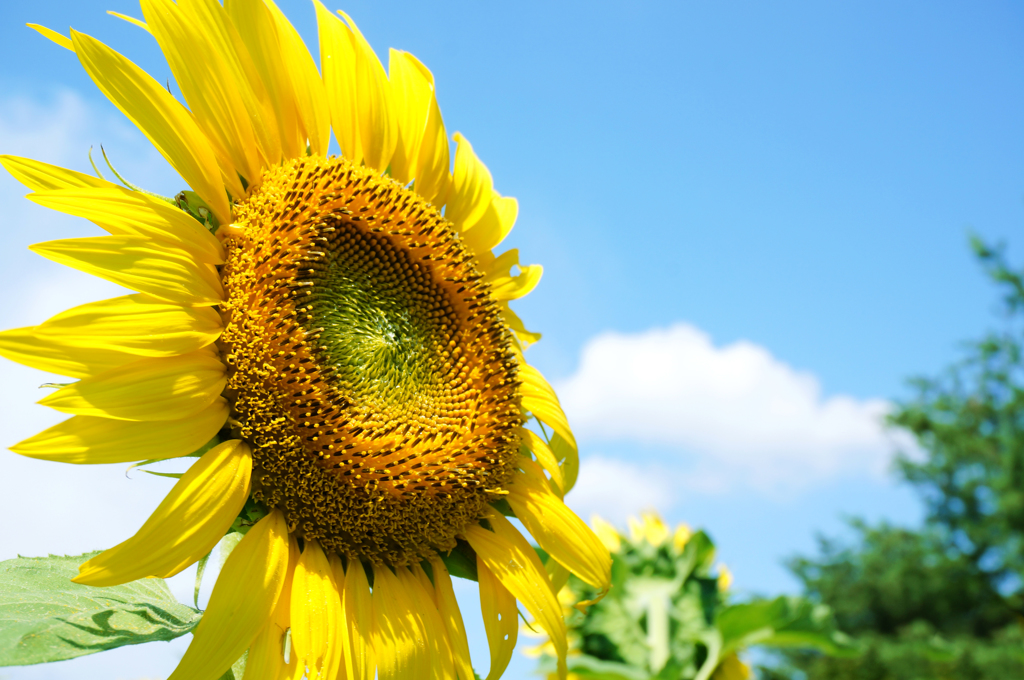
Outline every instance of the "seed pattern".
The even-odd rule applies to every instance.
[[[292,531],[337,552],[379,564],[403,565],[455,547],[455,535],[479,518],[510,482],[519,449],[518,430],[522,423],[516,364],[509,332],[470,253],[438,210],[409,189],[340,158],[305,158],[267,171],[258,187],[235,210],[237,223],[223,231],[229,255],[222,276],[230,298],[223,309],[228,322],[220,344],[230,371],[227,394],[232,401],[234,433],[253,445],[253,498],[284,511]]]

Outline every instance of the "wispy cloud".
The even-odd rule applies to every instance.
[[[884,472],[894,447],[893,437],[881,424],[890,404],[881,399],[858,399],[843,395],[824,396],[816,376],[787,365],[761,346],[745,341],[717,347],[707,333],[689,324],[678,324],[666,329],[654,329],[634,334],[606,333],[595,337],[584,347],[578,372],[557,386],[564,406],[579,437],[591,448],[607,452],[626,443],[672,454],[687,469],[683,482],[707,490],[733,488],[737,483],[767,490],[790,489],[845,474],[878,475]],[[607,465],[591,463],[593,474],[608,472]]]

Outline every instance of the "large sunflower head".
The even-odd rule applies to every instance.
[[[172,678],[217,678],[248,649],[247,678],[321,678],[474,677],[449,572],[478,579],[491,656],[490,680],[502,674],[516,640],[517,600],[551,636],[564,675],[565,627],[549,574],[557,562],[600,591],[608,588],[610,557],[601,542],[561,501],[577,476],[576,444],[551,386],[523,359],[523,349],[535,340],[508,305],[537,285],[540,267],[519,265],[516,250],[493,254],[516,220],[517,203],[495,191],[490,173],[461,134],[452,154],[430,71],[408,53],[391,50],[387,72],[350,18],[317,3],[320,68],[273,0],[141,0],[143,19],[125,18],[151,33],[165,55],[184,102],[122,55],[90,36],[33,27],[74,53],[98,87],[150,140],[190,187],[171,199],[33,160],[4,155],[0,162],[34,192],[28,197],[39,204],[91,220],[109,235],[38,243],[35,253],[136,290],[133,295],[82,305],[34,326],[0,333],[0,355],[75,379],[39,402],[73,417],[11,448],[26,456],[70,463],[108,463],[195,456],[196,460],[134,537],[83,564],[77,581],[102,587],[149,576],[169,577],[205,556],[228,531],[246,532],[221,572],[193,641]],[[547,566],[507,516],[517,517],[552,561]],[[341,155],[329,153],[332,130]]]

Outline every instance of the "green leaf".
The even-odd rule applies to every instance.
[[[76,556],[51,556],[43,558],[19,558],[0,562],[0,666],[27,665],[73,658],[127,645],[170,640],[190,632],[202,616],[197,610],[177,602],[162,578],[143,579],[118,586],[101,588],[75,584],[70,579],[77,575],[79,565],[99,552]]]
[[[597,659],[589,656],[582,655],[575,656],[568,660],[569,671],[582,677],[605,680],[648,680],[648,674],[645,670],[631,665],[616,662]]]
[[[629,664],[599,659],[589,655],[572,655],[567,659],[568,671],[580,677],[589,680],[649,680],[649,675],[645,669]],[[539,670],[541,674],[550,674],[555,672],[556,666],[554,658],[547,656],[542,659]]]
[[[834,656],[855,656],[860,653],[859,646],[850,638],[836,629],[831,610],[823,605],[816,605],[802,598],[782,596],[775,599],[731,606],[722,610],[715,621],[723,639],[723,654],[754,644],[782,647],[801,647],[814,648]]]

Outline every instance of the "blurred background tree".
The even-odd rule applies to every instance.
[[[1024,422],[1024,369],[1021,340],[1024,329],[1024,276],[1007,265],[1002,248],[992,248],[975,239],[971,241],[978,258],[1002,293],[1002,328],[967,346],[964,359],[936,378],[913,380],[914,398],[899,404],[889,418],[890,425],[913,433],[921,452],[897,456],[896,474],[919,491],[926,506],[926,521],[920,530],[909,530],[882,523],[874,527],[853,519],[854,541],[847,543],[820,537],[818,556],[793,558],[787,565],[802,583],[807,597],[832,608],[840,629],[862,640],[867,653],[852,659],[830,658],[812,651],[786,651],[774,667],[759,669],[764,680],[783,678],[818,680],[876,680],[960,678],[967,680],[1024,678]]]

